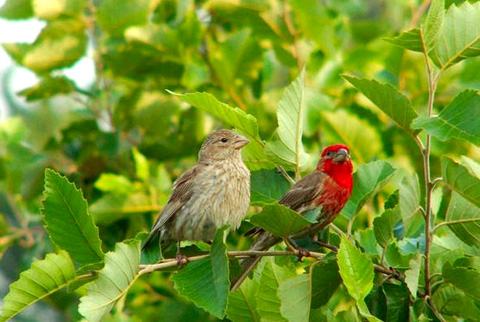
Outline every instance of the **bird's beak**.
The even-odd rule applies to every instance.
[[[238,135],[234,142],[234,148],[238,150],[239,149],[240,149],[249,143],[250,141],[246,138],[244,136]]]
[[[347,150],[342,148],[337,151],[333,159],[333,161],[337,163],[342,162],[350,158],[350,156]]]

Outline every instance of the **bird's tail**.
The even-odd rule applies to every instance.
[[[245,259],[241,263],[241,267],[242,269],[240,275],[232,281],[231,290],[232,292],[239,288],[242,283],[254,269],[262,257],[258,256]],[[274,245],[281,241],[281,239],[267,232],[262,232],[258,237],[258,238],[253,245],[250,250],[259,251],[267,250]]]

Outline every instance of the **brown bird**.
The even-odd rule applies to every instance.
[[[314,232],[324,228],[335,219],[336,216],[342,209],[351,195],[353,184],[353,175],[352,177],[353,166],[349,154],[349,148],[342,144],[327,146],[321,153],[321,157],[314,172],[306,176],[293,185],[289,191],[283,196],[279,203],[284,205],[300,213],[319,208],[321,209],[317,219],[317,223],[310,227],[309,232]],[[282,239],[260,229],[255,229],[253,234],[258,234],[258,238],[251,248],[251,250],[264,250],[268,249],[282,240]],[[261,257],[245,259],[242,265],[242,272],[238,278],[232,284],[232,290],[237,289],[243,281],[254,268]],[[289,244],[289,238],[285,241]]]
[[[164,248],[169,242],[187,240],[196,240],[209,241],[213,240],[216,229],[225,225],[230,225],[231,229],[237,229],[248,210],[250,199],[250,173],[242,161],[241,150],[249,142],[245,137],[228,130],[219,130],[210,134],[204,142],[199,152],[198,163],[179,177],[174,183],[173,192],[152,228],[142,248],[148,248],[157,237]]]

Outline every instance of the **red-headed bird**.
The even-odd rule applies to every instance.
[[[250,173],[242,161],[241,150],[249,142],[245,137],[228,130],[218,130],[209,135],[200,149],[198,163],[179,177],[173,185],[173,192],[152,228],[150,233],[145,242],[142,249],[148,248],[157,237],[164,247],[171,241],[193,240],[211,241],[214,237],[216,229],[224,225],[229,225],[233,229],[237,229],[248,210],[250,199]]]
[[[342,144],[337,144],[326,147],[322,152],[320,159],[314,172],[306,176],[293,185],[289,191],[283,196],[279,203],[284,205],[300,213],[303,213],[312,209],[321,208],[315,228],[322,229],[332,222],[345,205],[351,194],[353,185],[353,167],[349,153],[349,148]],[[267,232],[262,231],[259,235],[257,239],[250,250],[266,250],[281,241],[281,239]],[[242,265],[242,272],[232,286],[232,290],[237,289],[243,281],[254,268],[261,258],[260,257],[245,259]]]

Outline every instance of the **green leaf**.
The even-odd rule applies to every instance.
[[[243,134],[247,136],[250,142],[244,149],[244,159],[246,163],[251,170],[256,170],[264,168],[273,168],[274,164],[268,159],[263,148],[264,144],[259,135],[257,120],[254,116],[245,112],[239,108],[230,106],[217,100],[214,96],[208,93],[202,92],[182,94],[171,93],[178,96],[184,101],[210,114],[224,123],[233,127]]]
[[[279,286],[287,279],[296,275],[287,267],[278,266],[274,262],[272,257],[265,260],[265,265],[262,271],[257,292],[255,296],[257,301],[257,311],[262,320],[275,321],[286,321],[281,312],[281,295],[279,292]]]
[[[23,90],[18,93],[19,95],[24,97],[28,101],[33,101],[43,99],[50,98],[57,95],[70,93],[75,90],[75,85],[71,80],[64,76],[47,76],[34,86],[27,88]]]
[[[33,14],[32,6],[31,4],[31,0],[7,0],[0,9],[0,17],[7,19],[23,19],[30,18]]]
[[[3,48],[14,61],[19,64],[22,64],[23,58],[28,52],[32,47],[32,44],[24,43],[6,43],[2,44]]]
[[[394,239],[394,234],[393,230],[395,226],[401,219],[401,217],[398,208],[386,210],[380,217],[376,217],[373,223],[374,227],[374,231],[377,242],[384,248],[388,245],[390,241]]]
[[[433,293],[432,298],[433,302],[443,315],[447,315],[457,317],[461,317],[473,321],[477,320],[480,315],[480,310],[473,300],[469,297],[465,295],[465,293],[454,287],[449,284],[444,284],[437,290]]]
[[[385,40],[395,45],[412,51],[419,52],[423,52],[423,47],[422,40],[419,28],[415,28],[408,31],[404,32],[397,36],[392,38],[385,38]]]
[[[463,267],[452,267],[450,263],[447,262],[443,267],[442,274],[445,280],[445,282],[453,284],[456,287],[466,293],[465,294],[474,298],[477,300],[480,300],[480,273],[476,270],[471,269]]]
[[[45,259],[34,261],[29,269],[21,273],[19,279],[10,285],[10,290],[3,300],[3,304],[0,316],[0,321],[5,321],[9,320],[21,312],[34,303],[67,286],[76,278],[74,265],[67,252],[61,251],[57,254],[52,253],[47,255]]]
[[[79,313],[90,322],[97,322],[102,320],[105,315],[109,313],[115,304],[127,293],[129,289],[139,276],[138,272],[140,260],[140,246],[141,242],[135,239],[124,242],[116,243],[114,252],[109,252],[105,254],[105,265],[103,269],[99,271],[97,279],[89,284],[87,294],[80,298]]]
[[[48,168],[45,172],[45,185],[43,207],[42,211],[44,216],[45,223],[45,227],[53,243],[57,245],[59,248],[67,250],[75,262],[81,267],[93,265],[98,267],[103,261],[103,253],[101,249],[101,242],[99,235],[98,228],[94,225],[93,220],[87,209],[87,203],[82,194],[76,187],[63,176]]]
[[[281,300],[281,307],[280,307],[282,315],[290,322],[305,322],[309,321],[311,301],[312,292],[311,285],[311,278],[310,274],[302,274],[289,279],[281,283],[278,289],[278,294]]]
[[[142,154],[138,151],[139,150],[135,148],[131,151],[133,152],[133,156],[135,163],[136,174],[137,178],[142,179],[140,180],[146,181],[149,179],[150,175],[149,166],[147,158]]]
[[[70,66],[83,56],[86,50],[87,44],[87,38],[85,32],[85,25],[81,20],[66,19],[55,20],[47,24],[38,37],[32,46],[24,56],[21,63],[26,67],[36,72],[40,73]]]
[[[364,254],[359,250],[346,238],[342,237],[339,250],[337,256],[337,260],[341,277],[350,295],[357,301],[363,301],[373,287],[374,272],[372,263],[368,256]]]
[[[383,322],[377,318],[370,313],[366,304],[365,303],[364,299],[357,301],[356,305],[358,310],[362,317],[366,318],[368,322]]]
[[[430,52],[435,45],[437,40],[438,34],[441,29],[445,12],[444,6],[445,6],[444,0],[433,0],[430,6],[427,17],[423,26],[422,25],[423,34],[425,41],[425,45],[428,53]]]
[[[93,204],[90,205],[89,210],[94,218],[95,223],[101,225],[107,225],[113,222],[135,214],[157,212],[160,210],[160,206],[154,203],[154,202],[150,196],[143,192],[133,192],[125,194],[109,193],[96,200]]]
[[[124,176],[111,173],[102,173],[93,186],[98,189],[104,192],[112,192],[118,194],[127,194],[132,193],[135,189],[134,185],[129,179]]]
[[[385,321],[409,321],[409,294],[407,289],[404,284],[399,285],[387,283],[383,283],[383,289],[386,299],[387,315]]]
[[[227,313],[227,317],[231,320],[237,322],[260,322],[260,317],[256,309],[257,305],[256,293],[258,289],[258,283],[254,280],[248,278],[242,283],[241,287],[234,292],[229,294],[228,301]]]
[[[253,171],[251,174],[251,203],[255,205],[264,205],[273,203],[280,199],[290,186],[289,182],[276,170],[261,170],[259,171]]]
[[[478,120],[480,117],[480,96],[475,90],[465,90],[454,98],[453,101],[442,110],[439,115],[431,117],[421,116],[413,121],[412,126],[417,129],[423,129],[429,134],[434,136],[441,141],[445,141],[456,138],[470,142],[480,146],[480,128]]]
[[[424,222],[423,217],[419,215],[420,203],[420,190],[418,176],[415,174],[410,175],[406,174],[400,183],[399,190],[399,205],[403,223],[405,230],[404,235],[408,237],[417,236],[423,229]]]
[[[302,142],[302,138],[304,125],[304,75],[305,73],[303,69],[299,76],[286,88],[277,108],[277,113],[278,126],[276,132],[277,140],[268,142],[266,146],[267,152],[273,154],[280,164],[295,168],[298,174],[299,169],[304,167],[308,159],[308,155],[305,153]]]
[[[142,25],[147,22],[150,5],[150,0],[124,0],[120,2],[116,0],[103,0],[97,10],[97,20],[102,30],[114,36],[121,36],[126,28],[133,25]]]
[[[341,109],[339,109],[334,112],[323,112],[322,134],[324,137],[325,142],[341,142],[348,146],[350,150],[350,154],[354,162],[358,164],[364,163],[377,158],[382,154],[382,146],[378,130],[371,125],[366,121],[353,114]]]
[[[480,26],[477,21],[480,21],[480,2],[472,3],[466,1],[457,7],[455,4],[449,7],[444,17],[442,26],[439,31],[437,36],[436,45],[430,55],[432,59],[438,67],[444,70],[449,67],[464,59],[480,55]]]
[[[343,75],[343,77],[359,90],[394,121],[399,126],[408,131],[410,131],[410,125],[413,119],[417,117],[417,114],[411,105],[411,103],[408,98],[399,92],[399,91],[389,84],[383,84],[374,80],[360,79],[355,77]]]
[[[412,258],[413,258],[413,254],[402,251],[396,241],[394,241],[387,246],[385,253],[385,260],[389,266],[401,269],[408,269],[410,264],[409,263]]]
[[[467,222],[463,223],[449,224],[448,227],[454,232],[457,237],[467,244],[480,247],[480,208],[476,206],[455,192],[453,191],[446,215],[446,222],[454,222],[456,221],[477,219],[479,221]]]
[[[213,315],[221,319],[225,316],[230,284],[228,259],[224,242],[226,234],[226,228],[222,228],[217,231],[212,247],[211,253],[209,257],[202,260],[192,262],[187,265],[172,277],[175,289],[182,295],[189,299],[197,306],[204,309]]]
[[[312,291],[311,308],[318,308],[326,304],[330,299],[337,289],[341,283],[341,279],[338,266],[336,260],[323,260],[311,266],[310,270],[311,278],[311,287]]]
[[[480,208],[480,179],[472,174],[467,168],[460,164],[448,158],[442,158],[442,174],[443,180],[447,185],[451,189],[457,192],[463,197]]]
[[[417,254],[417,257],[410,260],[409,266],[409,270],[405,271],[405,282],[410,292],[414,299],[417,297],[418,285],[419,283],[420,271],[422,264],[422,256],[419,254]]]
[[[360,165],[354,175],[354,185],[352,194],[350,198],[342,212],[348,218],[352,218],[352,216],[358,212],[368,198],[385,184],[393,174],[395,170],[388,162],[379,160]]]
[[[312,222],[308,221],[307,219],[296,212],[285,206],[280,204],[272,204],[270,205],[266,205],[261,212],[251,217],[251,223],[257,226],[259,226],[279,237],[285,237],[297,232],[309,226]]]
[[[34,12],[36,17],[44,19],[56,19],[61,17],[70,16],[75,16],[80,15],[83,11],[86,5],[86,0],[32,0]]]

